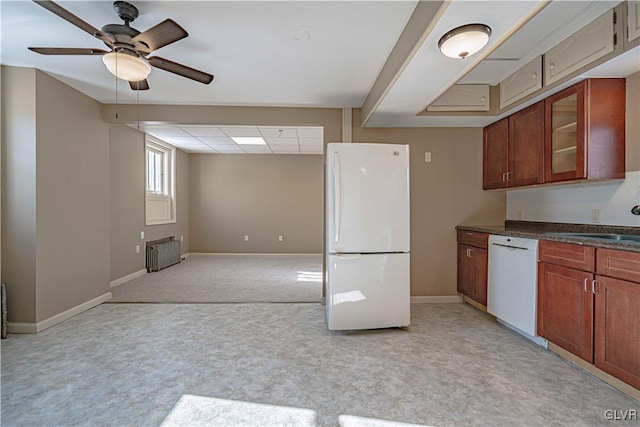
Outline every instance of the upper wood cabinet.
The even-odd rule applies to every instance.
[[[566,89],[545,99],[545,166],[545,182],[555,182],[582,179],[609,179],[624,178],[625,166],[625,79],[588,79]]]
[[[542,88],[542,57],[538,56],[532,61],[521,68],[505,79],[500,84],[500,108],[507,106]]]
[[[490,90],[488,84],[474,84],[462,85],[458,84],[452,86],[446,91],[427,108],[427,111],[489,111],[490,105]]]
[[[543,183],[544,177],[544,103],[540,102],[495,123],[485,128],[484,133],[484,156],[483,189],[492,189],[512,187]]]
[[[612,9],[548,51],[544,56],[544,75],[545,86],[558,81],[609,53],[613,52],[615,47],[614,38],[614,10]]]

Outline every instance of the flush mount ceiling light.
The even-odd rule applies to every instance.
[[[473,24],[469,24],[453,29],[442,36],[438,43],[438,47],[445,56],[453,58],[465,58],[481,50],[487,43],[491,34],[491,28],[486,25],[477,23]]]
[[[108,70],[116,77],[126,81],[135,82],[145,80],[151,72],[151,68],[148,62],[141,58],[128,53],[118,52],[111,52],[103,55],[102,59]]]

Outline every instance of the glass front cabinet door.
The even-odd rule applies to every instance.
[[[613,179],[624,178],[625,166],[625,79],[587,79],[545,99],[545,183],[555,182],[588,179]]]
[[[546,182],[558,181],[585,178],[585,162],[584,151],[585,147],[584,110],[584,85],[576,85],[553,96],[547,98],[545,107],[547,128],[546,137]]]

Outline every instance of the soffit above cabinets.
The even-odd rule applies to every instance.
[[[425,27],[424,42],[420,45],[416,44],[414,57],[408,57],[405,68],[399,71],[397,78],[375,102],[367,98],[362,114],[364,127],[430,127],[454,126],[473,127],[484,126],[500,118],[491,114],[461,114],[456,112],[445,114],[424,114],[425,109],[450,87],[456,84],[486,84],[494,86],[528,63],[619,4],[621,1],[591,1],[511,2],[489,1],[467,2],[454,0],[446,4],[436,23]],[[448,59],[437,50],[437,39],[448,30],[465,22],[485,22],[494,29],[489,44],[477,54],[464,60]],[[623,77],[640,70],[640,60],[633,65],[629,59],[622,68],[616,65],[608,67],[608,77]],[[590,71],[591,75],[600,75],[598,71]]]
[[[323,154],[324,138],[323,127],[301,126],[228,126],[186,125],[152,125],[140,123],[140,130],[150,135],[174,146],[188,153],[253,154],[304,154],[319,155]],[[267,145],[239,145],[231,137],[262,137]]]

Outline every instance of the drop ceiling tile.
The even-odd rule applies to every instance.
[[[224,136],[219,136],[221,137],[198,137],[198,140],[208,145],[236,145],[236,144],[233,140],[228,137]]]
[[[295,127],[270,127],[263,126],[258,128],[262,135],[265,139],[270,138],[297,138],[298,136],[297,131]]]
[[[194,137],[190,136],[163,136],[158,138],[170,144],[178,147],[186,145],[197,146],[203,146],[204,144],[200,141]]]
[[[284,145],[286,146],[278,145],[270,145],[271,148],[274,153],[298,153],[300,152],[298,147],[296,146],[290,146]]]
[[[323,138],[323,127],[297,127],[298,135],[301,138],[305,137],[306,138],[310,137],[313,138]]]
[[[183,130],[178,127],[173,127],[151,127],[146,130],[146,133],[160,138],[164,137],[185,136],[191,136]]]
[[[323,147],[323,138],[314,138],[308,137],[302,138],[302,136],[299,140],[300,146],[312,146]]]
[[[265,141],[270,145],[277,145],[298,146],[298,138],[282,138],[274,137],[276,138],[269,137],[265,137]]]
[[[266,146],[247,145],[243,145],[241,148],[247,153],[271,153],[270,147]]]
[[[323,154],[323,152],[322,148],[311,147],[307,146],[301,146],[300,150],[301,154]]]
[[[239,127],[219,127],[227,136],[234,137],[260,137],[262,136],[259,131],[257,127],[243,127],[237,126]]]
[[[224,133],[217,127],[213,126],[181,126],[180,128],[186,132],[193,136],[202,137],[225,137]]]
[[[220,153],[244,153],[243,151],[239,146],[235,145],[218,145],[220,146],[215,146],[215,150]]]

